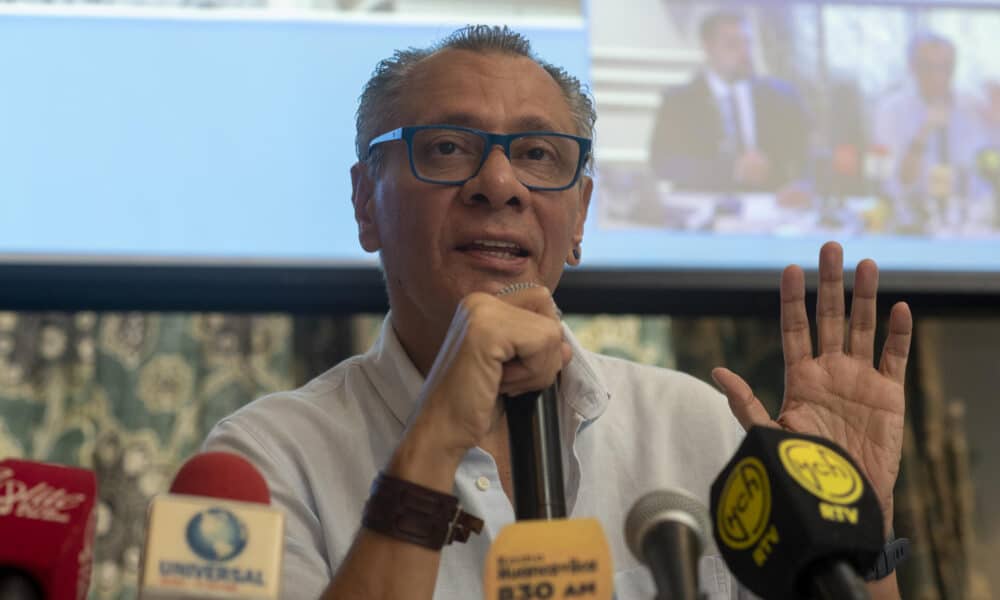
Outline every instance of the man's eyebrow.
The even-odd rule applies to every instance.
[[[443,124],[468,127],[478,129],[486,129],[482,119],[470,113],[458,112],[431,115],[427,118],[421,119],[425,124]],[[537,115],[531,115],[519,118],[514,121],[514,127],[508,133],[527,131],[554,131],[558,132],[562,129],[557,127],[551,119]]]
[[[452,125],[480,129],[483,127],[483,121],[474,115],[467,113],[458,112],[456,113],[448,113],[435,115],[422,119],[423,123],[429,125],[433,124]]]
[[[560,128],[556,126],[554,122],[547,118],[536,115],[519,118],[515,123],[518,131],[548,131],[559,132]]]

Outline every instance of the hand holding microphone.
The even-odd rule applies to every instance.
[[[548,290],[541,286],[522,284],[516,291],[500,296],[478,292],[470,294],[459,304],[440,350],[426,380],[418,403],[421,407],[390,467],[399,476],[445,492],[451,492],[455,470],[465,453],[483,442],[496,428],[503,409],[498,394],[516,395],[547,388],[570,359],[571,352],[564,340],[556,309]],[[412,465],[405,462],[418,452],[425,457],[430,451],[438,460],[414,460]],[[436,465],[434,474],[428,472],[429,461]]]

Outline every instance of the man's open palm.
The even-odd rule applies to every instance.
[[[842,247],[832,241],[821,248],[819,266],[820,280],[816,313],[819,353],[814,357],[805,302],[804,272],[797,266],[786,267],[781,280],[781,322],[783,351],[785,363],[785,393],[778,419],[773,421],[744,379],[725,368],[714,369],[713,376],[726,393],[732,411],[744,428],[754,425],[767,425],[828,438],[846,449],[858,462],[872,484],[882,507],[887,527],[891,524],[893,489],[898,473],[902,445],[905,404],[903,384],[912,330],[912,316],[906,303],[896,304],[891,311],[888,334],[877,370],[874,366],[874,352],[878,271],[874,261],[864,260],[857,266],[847,343],[845,347],[845,316]]]

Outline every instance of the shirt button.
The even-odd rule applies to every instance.
[[[476,487],[481,491],[486,491],[491,486],[490,481],[486,476],[481,476],[476,479]]]

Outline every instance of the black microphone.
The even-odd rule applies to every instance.
[[[793,433],[773,428],[755,426],[750,429],[740,447],[713,484],[711,492],[711,513],[714,518],[714,537],[729,569],[742,584],[762,598],[808,598],[848,600],[870,598],[858,573],[867,571],[874,563],[884,544],[884,521],[875,493],[851,457],[831,441],[815,436]]]
[[[709,530],[707,509],[701,502],[683,491],[653,491],[638,499],[627,515],[625,526],[625,538],[633,555],[650,569],[658,591],[657,600],[696,600],[698,596],[698,562],[705,545],[705,532]]]
[[[43,600],[44,597],[39,584],[35,579],[23,571],[18,569],[0,567],[0,599],[5,600]]]
[[[516,519],[520,520],[529,519],[552,519],[565,518],[567,514],[564,487],[558,406],[558,388],[555,382],[544,390],[513,396],[502,396],[507,417],[510,442]]]

